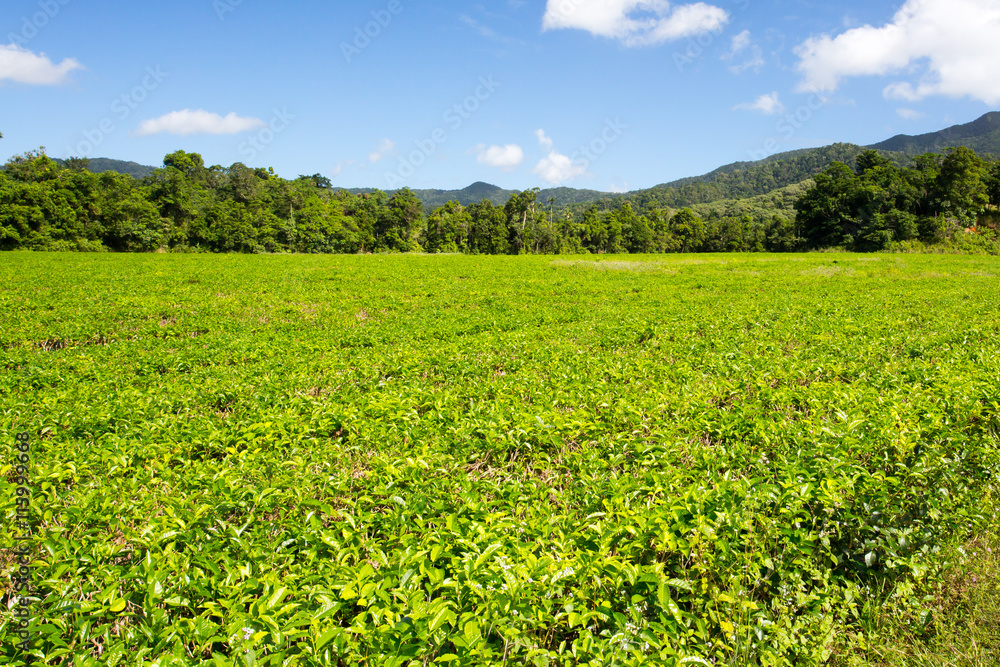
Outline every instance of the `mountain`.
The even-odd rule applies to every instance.
[[[142,165],[138,163],[129,161],[123,161],[106,158],[95,158],[90,161],[90,170],[94,173],[102,173],[106,171],[114,171],[118,173],[130,175],[138,179],[142,179],[151,174],[155,171],[156,167]]]
[[[852,166],[858,156],[867,149],[876,149],[901,166],[909,166],[914,156],[929,152],[941,152],[952,146],[967,146],[986,156],[1000,155],[1000,112],[990,112],[974,122],[918,137],[901,136],[870,146],[840,143],[818,148],[802,149],[775,154],[756,162],[737,162],[726,165],[704,175],[684,178],[645,189],[622,194],[606,193],[562,187],[539,191],[538,201],[546,205],[552,197],[558,207],[585,207],[596,203],[614,205],[621,201],[630,201],[637,210],[646,211],[655,208],[679,208],[763,197],[777,191],[784,191],[808,180],[824,170],[835,160]],[[479,182],[465,189],[452,191],[430,190],[414,191],[429,211],[455,198],[464,205],[486,199],[502,205],[513,192]]]
[[[910,166],[913,157],[930,152],[940,153],[951,147],[966,146],[987,157],[1000,155],[1000,112],[991,112],[970,123],[915,137],[899,135],[883,142],[866,147],[843,143],[812,149],[802,149],[776,154],[755,162],[738,162],[723,166],[705,175],[686,178],[622,195],[605,195],[609,203],[619,200],[628,200],[640,211],[656,208],[679,208],[712,203],[761,197],[803,182],[826,169],[832,161],[840,161],[852,166],[859,154],[868,149],[877,150],[901,166]]]
[[[464,206],[487,200],[502,207],[517,190],[505,190],[497,186],[485,183],[480,181],[460,190],[418,189],[411,190],[423,204],[425,211],[430,212],[450,201],[457,201]],[[557,187],[539,191],[537,199],[540,203],[547,205],[554,199],[554,205],[560,207],[581,203],[587,203],[607,197],[608,193],[591,190]],[[372,188],[348,189],[353,194],[371,193]],[[391,195],[397,191],[386,191]]]
[[[951,147],[964,146],[972,149],[981,155],[992,156],[1000,156],[1000,112],[991,112],[968,124],[958,125],[936,132],[916,136],[900,135],[868,147],[877,150],[899,152],[912,156],[930,152],[940,153]]]
[[[497,186],[485,183],[480,181],[460,190],[449,191],[436,189],[426,190],[414,190],[414,192],[424,205],[425,209],[429,212],[443,205],[449,201],[457,200],[461,204],[465,206],[485,200],[488,200],[497,205],[504,205],[514,191],[505,190]]]
[[[130,175],[137,179],[141,179],[153,172],[156,168],[139,164],[135,162],[124,161],[107,158],[91,158],[89,162],[88,170],[93,173],[98,174],[108,171],[112,171],[121,174]],[[53,160],[63,166],[65,166],[65,161],[60,159]]]
[[[826,169],[832,161],[839,161],[852,165],[860,153],[867,149],[876,149],[902,166],[909,166],[914,156],[929,152],[941,152],[953,146],[966,146],[985,156],[1000,156],[1000,112],[989,112],[973,122],[918,136],[898,135],[885,141],[865,147],[844,142],[818,148],[797,150],[775,154],[756,162],[734,162],[703,175],[685,178],[641,190],[620,194],[562,187],[539,190],[537,200],[541,205],[578,208],[596,204],[613,205],[621,201],[629,201],[641,211],[656,208],[678,208],[761,197],[800,184]],[[459,190],[413,190],[428,213],[454,199],[465,206],[485,200],[503,206],[514,192],[481,181]],[[89,162],[92,172],[114,171],[142,178],[155,169],[135,163],[96,157]],[[371,192],[371,188],[349,190],[355,194]]]
[[[852,164],[865,148],[851,144],[834,144],[823,148],[801,150],[778,154],[757,162],[739,162],[724,166],[702,176],[687,178],[615,197],[632,201],[634,206],[642,210],[656,208],[680,208],[723,200],[742,199],[760,196],[801,182],[816,175],[827,168],[832,161],[839,161]]]

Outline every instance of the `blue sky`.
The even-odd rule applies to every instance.
[[[174,0],[170,3],[67,0],[4,0],[0,12],[0,152],[4,158],[43,146],[52,157],[110,157],[159,166],[165,154],[180,149],[201,153],[208,164],[272,167],[285,178],[320,172],[342,187],[460,188],[478,180],[516,189],[562,185],[608,191],[642,188],[780,151],[844,141],[867,145],[898,133],[919,134],[970,121],[1000,106],[1000,0],[837,0],[711,0],[696,3],[659,0],[497,0],[475,4],[429,0],[369,0],[353,3],[261,0]]]

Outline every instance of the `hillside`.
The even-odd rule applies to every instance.
[[[794,208],[795,203],[815,182],[810,178],[803,181],[780,188],[764,194],[746,198],[720,200],[708,203],[692,205],[692,210],[701,217],[707,219],[714,216],[725,217],[736,217],[740,218],[747,216],[757,219],[765,219],[775,216],[788,220],[794,220],[796,214]]]
[[[539,191],[538,201],[546,205],[552,197],[557,207],[581,208],[598,202],[609,206],[627,199],[639,211],[657,208],[679,208],[721,202],[731,203],[738,200],[764,197],[770,193],[788,188],[799,192],[798,185],[826,169],[832,161],[838,161],[852,165],[859,154],[869,148],[878,150],[899,166],[908,166],[916,155],[931,152],[942,152],[952,146],[967,146],[984,155],[1000,155],[1000,112],[991,112],[971,123],[916,137],[901,135],[871,146],[842,143],[811,149],[801,149],[775,154],[757,162],[737,162],[722,166],[704,175],[684,178],[645,189],[622,194],[616,194],[563,187]],[[414,191],[429,211],[455,198],[464,205],[486,198],[496,204],[503,204],[513,192],[479,182],[463,190],[452,191],[432,190]]]
[[[679,208],[725,200],[745,199],[760,196],[801,182],[814,176],[825,169],[833,160],[851,164],[865,148],[851,144],[835,144],[825,147],[782,154],[754,163],[736,163],[722,167],[708,174],[621,195],[614,199],[627,199],[639,210],[647,210],[655,208]]]
[[[425,211],[430,212],[450,201],[457,201],[464,206],[487,200],[502,207],[516,191],[503,189],[480,181],[460,190],[414,189],[414,193],[423,204]],[[608,193],[591,190],[562,187],[539,190],[538,201],[547,205],[552,199],[557,208],[579,203],[587,203],[600,200],[608,196]],[[372,192],[371,188],[356,188],[347,190],[353,194],[362,194]],[[390,195],[396,191],[387,191]]]
[[[1000,156],[1000,112],[991,112],[970,123],[915,137],[899,135],[883,142],[865,147],[845,142],[812,149],[802,149],[776,154],[755,162],[734,162],[701,176],[689,177],[621,195],[605,195],[592,201],[580,200],[585,204],[600,202],[608,206],[628,200],[637,211],[665,208],[673,209],[721,203],[721,208],[729,208],[738,200],[764,198],[772,192],[789,188],[793,191],[801,191],[797,186],[827,168],[832,161],[840,161],[852,166],[858,155],[866,149],[876,149],[899,166],[909,166],[915,156],[929,152],[943,152],[949,147],[966,146],[985,156]],[[778,196],[777,200],[782,201],[787,205],[787,196]]]
[[[88,168],[92,173],[99,174],[109,171],[132,176],[137,179],[141,179],[152,173],[157,168],[140,164],[135,162],[118,160],[107,158],[90,158]],[[67,163],[63,160],[55,159],[54,161],[63,166]]]
[[[972,149],[981,155],[1000,156],[1000,112],[991,112],[968,124],[958,125],[936,132],[916,136],[900,135],[869,147],[877,150],[899,152],[912,156],[930,152],[942,152],[951,147],[964,146]]]
[[[985,156],[1000,156],[1000,112],[989,112],[973,122],[918,136],[899,135],[885,141],[865,147],[848,143],[839,143],[812,149],[801,149],[776,154],[755,162],[736,162],[722,166],[706,174],[686,178],[623,194],[606,193],[593,190],[559,187],[540,190],[537,199],[540,204],[560,208],[583,208],[598,203],[609,207],[627,199],[639,211],[661,208],[671,209],[760,197],[806,181],[822,171],[834,160],[852,165],[857,156],[868,148],[878,150],[900,166],[908,166],[914,156],[929,152],[942,152],[953,146],[966,146]],[[467,205],[485,200],[501,206],[516,192],[480,181],[460,190],[422,189],[413,191],[428,213],[452,200]],[[154,167],[105,158],[95,158],[90,161],[90,170],[96,173],[112,171],[142,178],[153,171]],[[349,189],[352,194],[372,192],[371,188]]]

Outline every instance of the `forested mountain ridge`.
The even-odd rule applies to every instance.
[[[865,148],[851,144],[835,144],[827,147],[794,152],[753,163],[737,163],[723,167],[703,176],[690,178],[620,195],[609,195],[608,199],[630,201],[637,209],[642,211],[665,207],[679,208],[724,200],[757,197],[799,183],[818,174],[835,161],[852,164]]]
[[[156,167],[149,166],[130,161],[126,161],[107,158],[92,158],[83,160],[86,162],[86,168],[94,174],[100,174],[109,171],[124,175],[128,175],[140,180],[150,175],[155,171]],[[69,160],[54,159],[54,161],[62,166],[66,166],[73,163],[73,159]],[[82,160],[77,157],[77,161]]]
[[[941,153],[950,148],[964,146],[972,149],[982,156],[1000,156],[1000,112],[991,112],[970,123],[950,127],[943,130],[918,136],[900,135],[879,143],[867,146],[845,143],[838,143],[823,147],[796,150],[773,154],[761,160],[736,162],[718,168],[704,175],[685,178],[655,186],[647,190],[659,190],[669,188],[681,189],[696,183],[722,183],[736,185],[728,196],[753,196],[771,191],[759,192],[751,185],[756,181],[767,187],[767,179],[759,177],[757,170],[774,175],[775,189],[799,182],[822,171],[833,161],[839,161],[852,165],[857,156],[867,149],[877,150],[899,166],[910,166],[914,157],[928,152]],[[733,176],[739,172],[746,172],[740,176]]]
[[[940,153],[951,147],[966,146],[985,156],[1000,156],[1000,112],[991,112],[970,123],[915,137],[900,135],[871,146],[842,143],[811,149],[799,149],[775,154],[758,161],[741,161],[722,166],[706,174],[679,179],[649,188],[623,193],[607,193],[563,187],[539,190],[538,200],[546,204],[555,199],[554,206],[582,210],[593,203],[601,203],[603,208],[610,208],[628,200],[638,212],[666,207],[674,209],[722,201],[755,198],[808,181],[823,171],[833,162],[842,162],[853,167],[858,156],[868,149],[875,149],[899,167],[910,167],[915,156],[929,152]],[[413,190],[414,194],[424,203],[426,209],[433,210],[448,201],[456,200],[464,205],[485,199],[502,206],[514,192],[479,182],[462,190],[453,191],[431,190]]]
[[[1000,156],[1000,112],[990,112],[972,122],[917,136],[900,135],[870,146],[840,143],[818,148],[796,150],[775,154],[754,162],[735,162],[718,168],[706,174],[684,178],[628,193],[612,193],[566,187],[540,189],[537,197],[539,202],[559,208],[569,207],[581,210],[596,202],[603,202],[605,208],[619,205],[623,201],[629,201],[637,210],[644,211],[662,207],[679,208],[722,201],[758,197],[802,182],[822,172],[833,162],[838,161],[853,167],[857,156],[867,149],[877,150],[899,167],[911,166],[913,157],[928,152],[940,153],[951,147],[965,146],[986,157]],[[479,181],[461,190],[418,189],[412,190],[428,214],[451,200],[466,206],[485,200],[502,207],[517,192]],[[142,179],[151,174],[156,168],[102,157],[89,160],[89,170],[95,173],[113,171]],[[375,192],[375,188],[355,188],[347,190],[355,195]]]
[[[460,190],[418,189],[411,190],[422,203],[427,213],[451,201],[456,201],[466,206],[486,200],[494,204],[502,206],[518,191],[505,189],[480,181]],[[608,193],[593,190],[564,187],[541,189],[538,194],[538,200],[549,204],[551,199],[553,205],[559,207],[580,203],[590,203],[607,197]],[[348,190],[353,194],[363,194],[375,192],[375,188],[353,188]],[[392,195],[395,190],[387,192]]]
[[[912,166],[914,156],[930,152],[941,153],[949,148],[965,146],[984,156],[1000,156],[1000,112],[991,112],[970,123],[915,137],[900,135],[869,147],[844,142],[811,149],[799,149],[775,154],[758,161],[734,162],[699,176],[687,177],[648,188],[619,194],[563,187],[539,190],[538,201],[547,203],[554,198],[556,207],[573,206],[584,207],[595,202],[605,202],[611,207],[622,201],[630,201],[639,211],[660,207],[678,208],[720,201],[759,197],[803,182],[822,172],[833,162],[838,161],[853,167],[858,156],[868,149],[875,149],[899,167]],[[459,191],[413,190],[430,211],[448,201],[457,200],[465,205],[485,198],[500,206],[514,193],[481,182]]]
[[[981,156],[1000,156],[1000,112],[991,112],[970,123],[953,126],[940,131],[916,136],[900,135],[868,147],[880,151],[900,152],[912,156],[930,152],[939,153],[953,147],[963,146],[971,149]]]
[[[678,208],[726,200],[755,197],[802,182],[818,174],[833,161],[852,163],[866,148],[852,144],[836,144],[826,147],[793,151],[774,155],[757,162],[739,162],[724,166],[702,176],[689,177],[649,188],[622,193],[611,193],[567,187],[539,189],[538,202],[561,208],[568,207],[581,210],[595,203],[601,203],[606,207],[615,206],[624,201],[630,201],[639,211],[662,207]],[[481,181],[460,190],[412,190],[428,213],[452,200],[467,205],[486,200],[502,207],[517,191],[503,189]],[[347,190],[353,194],[373,193],[375,188],[354,188]],[[907,156],[893,155],[894,160],[904,164]]]

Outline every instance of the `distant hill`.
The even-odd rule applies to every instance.
[[[725,200],[745,199],[760,196],[799,183],[816,175],[828,167],[831,162],[838,161],[852,164],[865,148],[851,144],[835,144],[822,148],[801,150],[778,154],[757,162],[742,162],[730,164],[702,176],[688,178],[625,194],[614,198],[630,200],[640,211],[655,208],[679,208]]]
[[[450,201],[457,201],[464,206],[487,200],[502,207],[516,191],[503,189],[480,181],[460,190],[418,189],[411,190],[423,204],[426,211],[430,212]],[[554,205],[560,207],[599,200],[607,197],[608,193],[590,190],[559,187],[539,190],[538,201],[547,205],[551,198],[555,200]],[[370,187],[360,189],[348,189],[355,194],[371,193]],[[396,191],[387,191],[389,195]]]
[[[798,150],[776,154],[755,162],[738,162],[723,166],[705,175],[686,178],[622,195],[607,195],[603,198],[609,203],[627,199],[640,211],[656,208],[677,208],[760,197],[801,183],[823,171],[835,160],[852,166],[860,153],[868,149],[875,149],[901,166],[909,166],[915,156],[930,152],[943,152],[949,147],[966,146],[985,156],[1000,156],[1000,112],[991,112],[970,123],[915,137],[901,135],[880,143],[865,147],[852,144],[841,143],[819,148]]]
[[[414,190],[415,194],[421,201],[427,211],[432,211],[450,201],[456,200],[464,206],[486,200],[498,205],[504,205],[514,191],[505,190],[499,187],[482,182],[477,182],[463,189],[450,191],[434,189],[428,190]]]
[[[552,197],[558,207],[584,207],[597,203],[611,205],[627,199],[640,211],[656,208],[677,208],[760,197],[800,184],[826,169],[832,161],[840,161],[852,166],[859,154],[868,149],[878,150],[901,166],[909,166],[914,156],[929,152],[941,152],[952,146],[968,146],[984,156],[1000,156],[1000,112],[992,112],[971,123],[916,137],[901,135],[871,146],[840,143],[818,148],[797,150],[775,154],[757,162],[737,162],[725,165],[704,175],[684,178],[645,189],[622,194],[605,193],[563,187],[539,191],[538,201],[547,204]],[[480,182],[461,190],[414,190],[429,211],[455,198],[464,205],[486,199],[502,206],[513,192]]]
[[[551,203],[560,208],[580,208],[598,203],[610,206],[627,199],[640,211],[655,208],[678,208],[724,202],[760,197],[800,184],[826,169],[833,160],[852,165],[860,153],[868,148],[878,150],[902,166],[909,166],[914,156],[929,152],[941,152],[953,146],[967,146],[986,156],[1000,156],[1000,112],[990,112],[973,122],[918,136],[900,135],[867,147],[845,143],[810,149],[802,149],[776,154],[755,162],[734,162],[703,175],[685,178],[641,190],[619,194],[563,187],[540,190],[537,202],[546,206]],[[460,190],[425,189],[413,191],[429,212],[452,200],[466,206],[486,199],[501,206],[516,192],[480,181]],[[95,158],[89,163],[92,172],[115,171],[142,179],[156,168],[138,164],[105,158]],[[355,194],[373,191],[369,188],[349,190]]]
[[[964,146],[972,149],[981,155],[1000,156],[1000,112],[991,112],[968,124],[958,125],[936,132],[916,136],[900,135],[868,147],[877,150],[899,152],[912,156],[930,152],[940,153],[951,147]]]
[[[139,164],[135,162],[117,160],[108,158],[93,158],[89,160],[89,165],[88,169],[93,173],[98,174],[111,171],[132,176],[137,179],[141,179],[152,173],[156,168]],[[64,166],[66,161],[59,159],[55,159],[54,161]]]
[[[581,208],[598,203],[613,205],[627,199],[640,211],[656,208],[680,208],[715,202],[757,197],[801,183],[826,169],[832,161],[841,161],[851,165],[866,148],[851,144],[835,144],[821,148],[797,150],[773,155],[758,162],[739,162],[724,166],[702,176],[690,177],[644,189],[625,193],[610,193],[565,187],[551,188],[539,191],[537,201],[546,207],[553,198],[555,207]],[[502,206],[515,191],[507,190],[482,182],[477,182],[461,190],[412,190],[429,212],[455,199],[465,206],[485,199]],[[908,163],[906,155],[886,152],[888,156],[902,164]],[[357,193],[371,190],[351,190]]]

